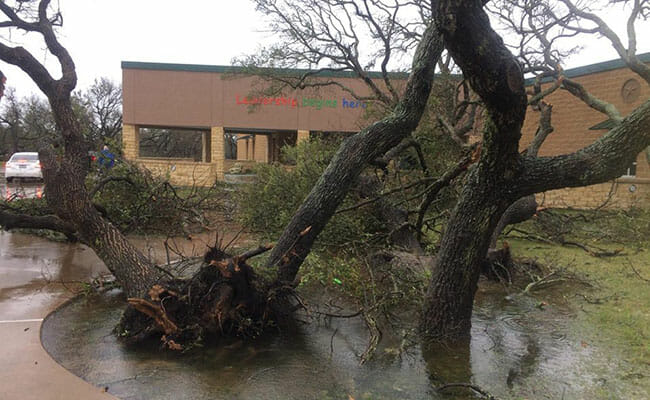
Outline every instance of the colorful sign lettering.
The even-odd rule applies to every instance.
[[[318,110],[339,108],[346,109],[363,109],[367,108],[367,103],[358,100],[342,98],[340,102],[336,99],[308,98],[309,97],[302,98],[300,102],[297,98],[289,97],[265,97],[261,96],[255,97],[242,97],[236,95],[235,103],[239,105],[280,106],[293,108],[300,107],[310,107]]]

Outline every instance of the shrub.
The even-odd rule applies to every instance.
[[[123,232],[173,234],[187,233],[193,226],[207,223],[207,213],[220,208],[222,196],[218,187],[214,186],[209,188],[197,187],[174,188],[169,182],[167,177],[154,175],[147,170],[126,162],[119,162],[109,171],[95,171],[88,176],[87,183],[90,190],[104,179],[114,179],[102,186],[96,193],[92,200],[105,212],[107,218]]]
[[[296,146],[283,148],[284,159],[294,165],[290,167],[277,164],[259,164],[254,168],[258,178],[256,184],[246,186],[239,191],[237,197],[239,208],[238,216],[243,225],[257,232],[267,239],[276,240],[329,163],[340,143],[316,138],[307,141],[301,142]],[[363,208],[355,212],[337,214],[331,219],[326,228],[319,236],[321,243],[334,245],[362,241],[381,230],[382,226],[371,214],[369,209]],[[355,204],[359,199],[352,193],[346,199],[343,206]]]

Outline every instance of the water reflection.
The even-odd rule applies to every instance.
[[[62,300],[70,295],[69,290],[73,282],[83,281],[107,272],[106,268],[93,252],[79,244],[53,242],[39,237],[13,232],[0,231],[0,320],[41,318]]]
[[[2,189],[4,200],[9,201],[24,199],[39,199],[43,197],[44,191],[44,184],[37,182],[32,183],[30,182],[16,182],[14,183],[5,183]]]
[[[360,366],[359,358],[367,343],[367,334],[362,321],[350,319],[313,323],[291,332],[282,332],[251,342],[233,339],[186,354],[161,353],[156,342],[148,348],[125,348],[110,333],[120,316],[123,300],[118,293],[98,298],[86,298],[71,304],[45,321],[42,332],[44,346],[54,358],[75,373],[96,384],[109,387],[109,392],[126,399],[432,399],[471,399],[472,393],[466,389],[455,389],[439,393],[434,389],[446,383],[459,382],[477,385],[497,397],[505,399],[534,398],[647,398],[647,393],[641,393],[641,397],[629,396],[635,388],[633,383],[618,379],[605,366],[615,369],[624,363],[609,346],[584,348],[575,333],[575,316],[557,305],[540,311],[533,298],[520,297],[507,301],[499,292],[480,295],[474,314],[471,339],[452,345],[430,344],[416,345],[400,358],[392,354],[393,343],[386,331],[378,352],[370,362]],[[603,382],[607,382],[607,397],[602,397]]]

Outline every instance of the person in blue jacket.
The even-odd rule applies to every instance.
[[[99,159],[99,163],[100,167],[104,167],[107,169],[109,169],[113,167],[115,162],[115,154],[111,153],[108,146],[104,144],[104,146],[100,153]]]

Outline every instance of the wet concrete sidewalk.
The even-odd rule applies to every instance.
[[[55,362],[44,350],[40,341],[40,327],[43,319],[53,310],[73,295],[72,288],[94,276],[107,272],[103,264],[92,251],[78,244],[58,243],[28,235],[0,231],[0,399],[4,400],[97,399],[116,399],[71,373]]]

